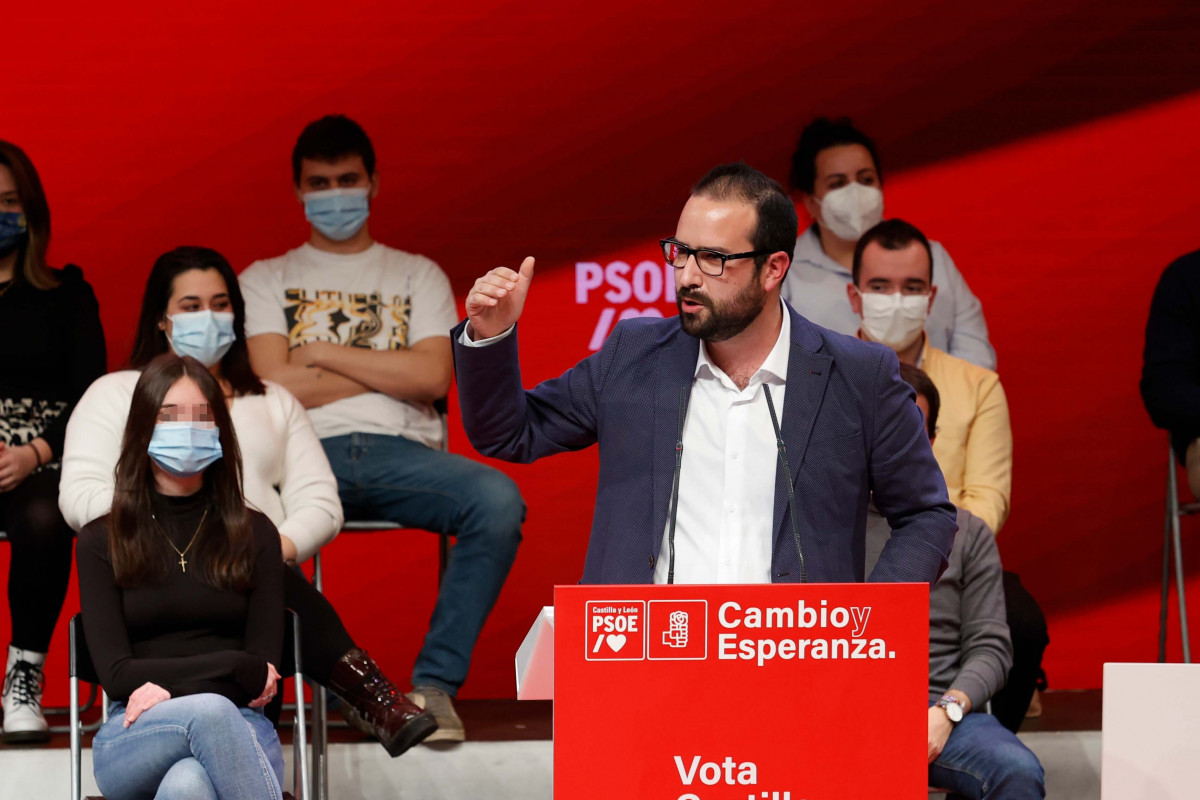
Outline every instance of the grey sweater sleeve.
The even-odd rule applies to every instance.
[[[1003,687],[1012,664],[1012,646],[1006,618],[1002,581],[1002,568],[994,535],[980,519],[971,515],[959,515],[968,517],[954,548],[963,547],[960,604],[960,666],[949,687],[963,692],[970,698],[972,710],[981,710],[990,697]]]

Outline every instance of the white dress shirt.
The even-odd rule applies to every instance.
[[[782,417],[790,344],[790,316],[785,305],[780,333],[772,350],[743,391],[709,358],[706,345],[701,343],[684,429],[675,544],[675,584],[770,583],[771,577],[774,501],[779,449],[762,385],[769,384],[777,416]],[[665,534],[654,574],[655,584],[666,583],[669,565],[669,543]]]

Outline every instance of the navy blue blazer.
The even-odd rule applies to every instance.
[[[897,355],[891,349],[829,331],[808,321],[789,307],[791,332],[785,400],[780,423],[793,475],[785,476],[779,460],[762,468],[776,473],[772,567],[772,582],[799,582],[799,560],[790,527],[785,479],[793,481],[801,540],[809,582],[857,582],[863,580],[865,525],[870,494],[893,532],[869,580],[934,582],[946,567],[957,526],[943,477],[933,455],[913,390],[899,378]],[[700,341],[682,331],[678,319],[634,318],[618,323],[600,350],[558,377],[527,391],[522,388],[516,332],[487,348],[470,348],[458,342],[465,320],[451,332],[463,425],[472,445],[483,455],[520,463],[598,443],[600,466],[592,529],[582,580],[584,584],[651,584],[667,521],[682,398],[690,396]]]

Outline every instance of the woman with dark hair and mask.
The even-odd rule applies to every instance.
[[[223,392],[217,380],[197,360],[164,354],[148,363],[136,383],[116,469],[112,511],[81,529],[77,556],[84,632],[98,676],[111,700],[109,718],[93,739],[93,769],[98,787],[109,798],[257,800],[281,797],[283,763],[281,743],[261,709],[276,696],[283,642],[283,572],[279,534],[265,514],[248,509],[242,495],[240,452]]]
[[[68,523],[75,528],[109,511],[114,495],[113,472],[139,371],[167,351],[193,357],[206,366],[221,387],[243,450],[242,485],[247,503],[267,515],[278,527],[282,559],[293,565],[309,558],[339,532],[343,519],[336,482],[321,445],[300,403],[280,385],[260,380],[250,368],[244,333],[244,304],[234,272],[224,257],[207,248],[181,247],[160,256],[148,278],[130,365],[134,369],[108,374],[93,384],[80,401],[67,428],[59,504]],[[366,653],[355,644],[332,606],[296,569],[286,569],[283,578],[286,604],[301,616],[304,672],[343,700],[343,715],[376,738],[395,757],[436,730],[435,720],[406,699]]]
[[[7,591],[12,633],[3,683],[3,741],[7,743],[46,742],[50,737],[41,706],[44,662],[67,591],[71,568],[73,534],[57,509],[60,458],[69,412],[90,383],[105,372],[105,346],[96,299],[78,267],[50,270],[45,259],[50,235],[50,211],[38,174],[24,151],[12,144],[0,140],[0,526],[12,546]]]

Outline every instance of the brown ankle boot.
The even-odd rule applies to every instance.
[[[437,730],[437,723],[432,715],[423,711],[411,702],[386,678],[373,660],[362,650],[356,648],[347,652],[335,665],[329,677],[328,688],[343,702],[349,705],[370,727],[374,736],[378,739],[392,757],[396,757]]]

